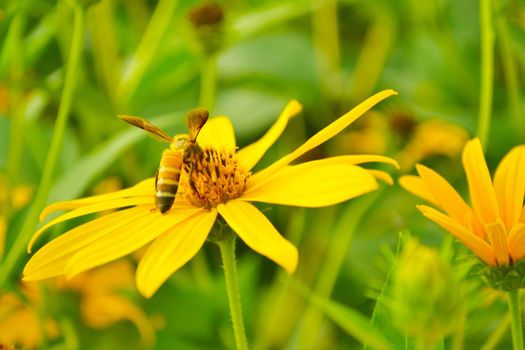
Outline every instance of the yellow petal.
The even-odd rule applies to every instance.
[[[211,119],[207,122],[201,130],[197,138],[197,142],[202,148],[211,147],[218,149],[224,149],[231,150],[235,149],[236,145],[233,126],[228,118],[223,116],[219,116]]]
[[[150,209],[138,207],[115,212],[96,219],[75,228],[65,233],[48,243],[33,255],[24,268],[24,280],[36,280],[43,279],[65,274],[65,265],[70,258],[75,252],[99,239],[102,239],[116,230],[118,230],[150,214]]]
[[[430,203],[434,205],[438,206],[437,202],[433,195],[429,190],[426,183],[418,176],[410,175],[406,175],[399,178],[398,182],[402,188],[403,188],[414,195],[421,198]]]
[[[525,255],[525,224],[519,223],[513,227],[509,233],[507,241],[508,241],[508,249],[513,261],[515,263],[522,259]]]
[[[161,214],[157,211],[151,213],[142,219],[133,221],[127,225],[111,232],[106,236],[82,248],[73,255],[66,265],[66,276],[69,278],[89,269],[117,259],[130,253],[140,248],[189,217],[203,210],[202,208],[191,207],[189,208],[172,211],[166,215]]]
[[[399,165],[395,159],[388,157],[379,155],[367,154],[360,154],[358,155],[350,155],[331,157],[332,158],[343,158],[345,163],[353,164],[355,165],[367,163],[383,163],[392,165],[399,169]]]
[[[391,186],[394,184],[394,181],[390,174],[384,171],[371,169],[364,169],[375,178],[384,182]]]
[[[480,222],[473,210],[470,209],[468,213],[467,213],[463,222],[462,222],[465,228],[470,231],[475,233],[476,235],[485,240],[487,238],[484,225]]]
[[[422,179],[425,183],[428,190],[432,193],[432,197],[436,199],[439,207],[443,209],[446,213],[458,222],[461,223],[465,222],[466,215],[470,212],[470,208],[464,201],[454,188],[442,177],[437,173],[431,169],[422,165],[418,164],[416,168]]]
[[[44,209],[40,215],[40,220],[42,220],[51,213],[60,210],[69,210],[78,208],[90,204],[131,197],[154,196],[155,192],[155,178],[150,178],[145,180],[130,188],[105,194],[87,197],[75,200],[58,202],[50,205]]]
[[[99,293],[87,296],[83,299],[81,304],[83,320],[92,328],[106,328],[121,320],[129,320],[136,326],[141,336],[142,340],[148,348],[152,347],[155,339],[155,331],[152,323],[148,317],[140,307],[135,304],[129,299],[119,294]]]
[[[421,205],[416,207],[428,218],[452,234],[482,260],[492,266],[497,266],[497,261],[494,252],[489,244],[471,232],[467,230],[460,224],[451,218],[432,208],[424,205]]]
[[[393,165],[397,167],[396,161],[387,157],[376,155],[346,155],[342,156],[337,156],[321,159],[310,163],[318,166],[341,165],[353,165],[371,162],[379,162]],[[252,191],[265,184],[268,180],[272,179],[275,174],[270,174],[264,170],[260,172],[256,173],[249,178],[247,187]],[[388,183],[392,183],[391,177],[387,174],[383,172],[377,172],[366,170],[375,177],[377,177]]]
[[[291,100],[286,106],[277,120],[272,127],[268,130],[266,134],[257,141],[243,148],[236,154],[239,161],[246,170],[251,170],[273,144],[279,137],[285,129],[289,119],[299,113],[302,109],[302,105],[295,100]]]
[[[224,204],[220,204],[217,209],[226,222],[249,247],[260,254],[270,259],[281,266],[290,274],[295,271],[298,263],[298,252],[295,246],[282,237],[272,224],[256,207],[249,203],[239,200],[233,200]]]
[[[377,181],[369,172],[358,166],[343,164],[330,164],[329,159],[307,162],[299,165],[284,167],[273,174],[260,185],[252,182],[250,177],[246,184],[246,189],[242,196],[243,200],[307,207],[320,207],[338,203],[374,190],[378,187]]]
[[[488,239],[491,244],[493,250],[495,254],[497,261],[499,265],[504,265],[508,266],[510,261],[509,256],[507,241],[507,233],[502,221],[497,219],[497,222],[485,225],[486,230]]]
[[[177,270],[193,257],[197,253],[204,243],[215,221],[217,214],[215,209],[208,210],[202,209],[202,210],[183,221],[156,239],[147,250],[145,254],[141,260],[137,269],[136,280],[138,290],[146,297],[151,297],[166,280]]]
[[[468,182],[471,201],[475,212],[481,221],[485,224],[495,222],[499,216],[499,211],[491,179],[483,153],[480,141],[476,138],[468,142],[465,146],[462,159]]]
[[[494,179],[494,189],[498,203],[501,217],[507,229],[510,229],[519,221],[523,204],[525,192],[525,146],[519,146],[514,148],[503,158],[496,171]]]
[[[48,228],[61,222],[74,218],[93,213],[101,212],[107,210],[120,208],[130,206],[143,205],[150,210],[154,208],[154,196],[149,196],[147,197],[136,197],[111,200],[100,203],[95,203],[83,206],[66,213],[52,220],[39,229],[32,237],[28,245],[28,253],[30,253],[33,245],[37,238]]]
[[[378,93],[377,93],[366,100],[323,129],[313,136],[297,149],[279,160],[262,171],[267,175],[288,164],[310,150],[316,147],[330,139],[336,135],[365,113],[375,105],[391,95],[398,94],[393,90],[384,90]]]

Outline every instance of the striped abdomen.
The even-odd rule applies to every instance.
[[[163,152],[156,180],[156,190],[155,201],[157,209],[162,213],[166,212],[172,207],[178,188],[181,169],[183,161],[183,150],[176,150],[168,149]]]

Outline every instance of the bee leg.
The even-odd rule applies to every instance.
[[[157,169],[155,177],[155,192],[157,192],[157,184],[159,172],[159,170]],[[156,203],[156,207],[151,209],[150,210],[151,214],[152,213],[158,210],[158,207]]]
[[[192,163],[189,167],[188,171],[188,175],[189,181],[190,186],[192,189],[199,197],[200,199],[200,194],[196,187],[194,180],[192,178],[193,165]]]

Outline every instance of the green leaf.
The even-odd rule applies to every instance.
[[[386,278],[380,293],[377,298],[375,307],[373,313],[371,323],[372,326],[380,331],[394,349],[416,349],[415,343],[408,338],[405,334],[395,327],[392,321],[393,319],[392,315],[390,314],[385,301],[390,292],[391,286],[392,269],[389,273]],[[402,237],[400,237],[400,241],[398,246],[398,250],[396,256],[399,254]],[[370,349],[372,348],[368,344],[363,347],[364,350]]]
[[[379,295],[376,300],[376,303],[373,314],[371,324],[375,329],[379,330],[391,346],[395,349],[403,349],[407,350],[412,349],[418,349],[415,340],[407,335],[396,327],[393,322],[393,316],[390,312],[388,306],[386,305],[386,301],[391,292],[392,285],[391,282],[392,272],[396,264],[392,264],[392,268],[389,272]],[[401,233],[400,236],[396,254],[391,260],[396,261],[403,245],[410,235],[411,234]],[[444,341],[441,339],[435,343],[435,349],[439,350],[444,349]],[[373,348],[370,344],[366,344],[363,349],[365,350]]]
[[[228,24],[227,29],[230,41],[235,42],[249,38],[259,33],[267,31],[271,28],[294,19],[310,12],[312,8],[311,1],[302,1],[290,2],[278,2],[264,8],[260,8],[235,18]]]
[[[307,287],[297,280],[293,280],[293,285],[300,294],[306,298],[315,306],[320,309],[323,313],[348,334],[367,346],[372,349],[378,349],[382,350],[391,348],[381,333],[370,324],[370,320],[358,312],[350,308],[326,298],[321,297],[314,294]]]
[[[349,334],[372,349],[391,349],[391,348],[379,331],[372,327],[368,319],[352,309],[328,299],[312,296],[309,300],[320,309],[335,323]]]

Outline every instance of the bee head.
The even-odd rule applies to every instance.
[[[178,134],[180,135],[175,135],[173,138],[173,143],[172,143],[170,148],[177,150],[183,150],[188,142],[189,142],[189,138],[188,135],[184,134]]]

